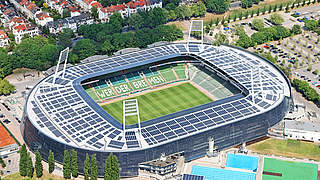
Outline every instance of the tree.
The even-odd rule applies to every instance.
[[[52,173],[54,171],[55,163],[54,158],[54,154],[50,148],[49,153],[48,160],[49,170],[48,168],[49,173]]]
[[[314,31],[318,26],[318,22],[315,20],[306,20],[305,22],[304,20],[305,26],[308,30]]]
[[[244,48],[252,47],[254,45],[252,40],[249,36],[245,34],[241,34],[239,37],[239,38],[236,43],[236,45]]]
[[[65,179],[69,179],[71,178],[71,174],[70,161],[70,154],[68,150],[65,150],[64,153],[63,168],[63,175]]]
[[[245,16],[246,20],[247,19],[249,15],[249,11],[246,11]]]
[[[284,38],[288,37],[292,34],[291,33],[289,29],[284,27],[285,26],[274,26],[271,28],[274,28],[276,33],[275,32],[274,40],[280,40]]]
[[[252,25],[255,30],[260,31],[264,28],[264,24],[263,20],[259,19],[255,19],[252,21]]]
[[[275,25],[281,25],[282,24],[284,20],[283,20],[282,16],[276,13],[275,13],[271,15],[270,18],[270,22]]]
[[[112,178],[112,172],[111,174],[112,170],[111,168],[112,160],[112,156],[113,156],[112,152],[111,152],[105,162],[105,169],[104,180],[111,180]]]
[[[72,156],[71,154],[72,160],[72,176],[76,178],[77,176],[78,178],[78,164],[77,160],[78,162],[77,157],[77,152],[74,150],[72,150]]]
[[[248,0],[241,0],[241,2],[242,8],[243,8],[247,9],[248,7]]]
[[[32,38],[28,38],[24,40],[19,44],[17,46],[13,51],[14,52],[11,57],[12,57],[14,62],[15,62],[14,67],[15,68],[23,67],[28,68],[40,70],[45,70],[50,67],[55,63],[58,58],[59,54],[59,50],[55,45],[49,44],[47,39],[41,36],[35,36]]]
[[[192,12],[190,8],[186,5],[182,5],[178,7],[175,9],[175,12],[178,18],[184,20],[184,19],[188,19],[192,16]]]
[[[218,46],[222,44],[229,44],[229,41],[226,35],[221,33],[219,33],[215,34],[215,38],[214,36],[215,42],[214,40],[213,45]]]
[[[96,158],[96,154],[93,154],[91,157],[91,173],[90,180],[97,180],[98,176],[98,168]]]
[[[86,157],[84,163],[84,171],[83,169],[84,173],[84,178],[85,180],[89,180],[89,176],[90,166],[90,159],[88,153],[86,153]]]
[[[272,11],[276,12],[277,10],[277,5],[278,4],[274,5],[274,10]]]
[[[67,34],[66,33],[62,33],[58,35],[58,40],[57,45],[62,47],[63,49],[67,47],[71,47],[72,43],[71,37]]]
[[[207,8],[206,8],[205,4],[201,1],[200,1],[197,3],[192,4],[191,9],[194,17],[201,17],[205,15],[206,11]]]
[[[33,163],[31,157],[30,153],[27,153],[27,160],[26,165],[27,163],[26,169],[26,173],[28,177],[32,178],[34,173]]]
[[[307,69],[307,71],[312,71],[312,66],[310,65]]]
[[[62,17],[65,18],[66,18],[71,16],[71,12],[68,8],[64,8],[62,13]]]
[[[279,11],[282,11],[283,8],[283,4],[281,2],[279,9]]]
[[[226,0],[205,0],[205,4],[207,8],[208,12],[212,12],[220,14],[225,12],[229,9],[230,1]]]
[[[3,159],[0,157],[0,163],[3,169],[4,167],[5,169],[6,165]]]
[[[252,34],[251,38],[253,42],[256,42],[259,46],[259,44],[263,44],[263,43],[267,42],[267,38],[265,34],[266,33],[261,32],[257,32],[253,34]]]
[[[263,16],[266,12],[266,6],[264,6],[262,10],[262,11]]]
[[[26,146],[24,143],[20,149],[19,153],[20,153],[19,169],[19,171],[21,176],[23,176],[23,177],[27,175],[27,157],[28,159],[27,154]]]
[[[285,10],[286,13],[288,13],[290,9],[289,3],[287,3]]]
[[[91,9],[91,13],[95,20],[99,19],[98,18],[98,9],[97,8],[93,6]]]
[[[43,171],[42,158],[40,153],[37,149],[36,154],[36,159],[35,166],[36,174],[37,178],[38,178],[42,177],[43,173]]]
[[[95,55],[96,51],[96,47],[93,42],[89,39],[83,39],[78,41],[73,49],[73,53],[74,53],[78,56],[80,60],[82,60],[88,57]]]
[[[139,13],[137,13],[130,15],[130,16],[128,20],[128,22],[129,26],[130,26],[137,30],[137,29],[141,29],[139,28],[143,27],[143,23],[144,19],[143,18]]]
[[[300,25],[295,24],[292,28],[291,30],[291,34],[292,33],[295,35],[303,33],[302,32]]]
[[[269,5],[269,9],[268,12],[271,13],[272,11],[272,5]]]
[[[248,0],[248,7],[251,8],[253,3],[252,0]]]
[[[9,83],[10,82],[6,79],[0,79],[0,95],[8,95],[14,91],[15,91],[15,87]]]
[[[216,18],[215,24],[217,27],[220,21],[220,19],[218,18]]]
[[[112,180],[119,180],[120,178],[120,173],[119,168],[118,159],[116,155],[113,155],[112,158],[111,168],[112,172]]]

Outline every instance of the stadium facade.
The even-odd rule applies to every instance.
[[[189,44],[169,44],[133,52],[67,68],[65,74],[60,73],[53,85],[53,75],[46,77],[33,88],[28,97],[24,110],[23,121],[21,128],[25,142],[32,151],[38,150],[46,160],[50,149],[54,152],[56,161],[63,162],[63,151],[74,149],[78,152],[79,171],[83,173],[83,163],[87,152],[89,155],[96,154],[99,167],[99,175],[104,176],[104,162],[111,151],[119,158],[120,172],[122,177],[138,176],[139,164],[160,158],[161,154],[169,155],[179,153],[183,154],[187,162],[206,155],[209,148],[208,139],[213,138],[219,151],[266,135],[269,128],[283,119],[292,102],[290,83],[286,77],[278,68],[268,61],[256,55],[242,49],[228,46],[221,46],[217,47],[212,45],[191,43]],[[126,132],[123,132],[123,125],[116,120],[100,107],[84,90],[81,83],[87,79],[132,68],[155,63],[163,60],[183,56],[193,57],[224,79],[241,90],[241,93],[222,99],[147,121],[141,123],[141,133],[136,125],[125,126]],[[183,125],[187,122],[189,126]]]

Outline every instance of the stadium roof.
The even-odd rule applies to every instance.
[[[270,110],[282,102],[285,96],[291,97],[290,85],[285,76],[271,63],[255,55],[237,48],[225,46],[216,47],[211,45],[191,44],[170,44],[112,57],[67,68],[64,80],[60,71],[56,80],[56,84],[52,86],[53,75],[42,80],[31,92],[27,101],[26,112],[33,125],[53,139],[75,147],[99,151],[133,151],[153,147],[218,127],[254,116]],[[225,76],[239,84],[255,95],[253,99],[250,92],[246,97],[240,94],[158,118],[143,122],[141,126],[142,134],[138,134],[137,125],[126,126],[126,134],[122,131],[123,125],[116,120],[100,107],[82,88],[81,82],[86,79],[102,75],[156,62],[182,55],[189,55],[197,58],[216,69]],[[186,122],[192,125],[185,127],[181,124]]]

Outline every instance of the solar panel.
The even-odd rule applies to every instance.
[[[195,175],[189,174],[183,174],[182,180],[204,180],[204,176]]]

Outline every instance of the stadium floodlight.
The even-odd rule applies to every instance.
[[[62,78],[64,78],[65,74],[67,60],[68,56],[69,48],[68,46],[67,48],[61,51],[60,54],[58,62],[56,68],[55,73],[53,79],[52,85],[54,85],[57,77],[59,67],[60,63],[64,62],[63,73]]]
[[[255,105],[255,97],[257,94],[255,93],[256,91],[261,93],[262,99],[264,99],[264,94],[262,94],[263,92],[261,72],[261,65],[259,64],[251,67],[251,95],[252,101]]]
[[[126,117],[129,116],[137,116],[138,122],[138,131],[139,137],[141,134],[141,128],[139,112],[138,103],[137,99],[130,99],[128,100],[124,100],[123,103],[123,135],[124,133],[123,137],[125,137],[125,127]],[[139,141],[140,143],[140,138]]]
[[[189,30],[188,40],[187,41],[187,45],[189,45],[191,34],[193,32],[201,32],[201,44],[203,44],[203,20],[192,20],[191,23]]]

